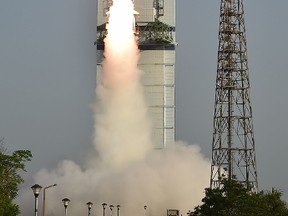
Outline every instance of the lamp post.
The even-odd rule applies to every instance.
[[[112,205],[109,206],[109,207],[111,211],[111,216],[113,216],[113,210],[114,206]]]
[[[105,216],[105,211],[107,204],[105,203],[102,204],[103,208],[103,216]]]
[[[90,216],[90,212],[93,204],[92,202],[88,202],[86,203],[88,207],[88,216]]]
[[[65,210],[65,216],[67,216],[67,208],[69,204],[70,200],[71,199],[65,198],[63,199],[62,200]]]
[[[120,216],[120,205],[115,206],[117,207],[117,216]]]
[[[38,214],[38,197],[40,192],[42,188],[43,187],[37,184],[33,185],[31,188],[33,191],[35,198],[35,216],[39,215]]]
[[[42,216],[45,216],[45,209],[46,195],[46,189],[56,186],[57,186],[57,184],[53,184],[53,185],[46,186],[44,189],[43,195],[43,199],[42,212]]]
[[[144,216],[146,216],[146,212],[147,206],[145,204],[144,209]]]

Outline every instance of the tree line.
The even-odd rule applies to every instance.
[[[20,214],[20,210],[18,205],[16,205],[13,201],[18,195],[18,188],[19,184],[23,183],[24,180],[19,173],[21,171],[25,171],[25,164],[27,161],[31,161],[32,157],[32,153],[28,150],[17,150],[11,153],[10,154],[4,145],[4,138],[1,138],[0,141],[0,216],[15,216]]]
[[[257,193],[252,192],[248,189],[236,179],[225,179],[225,178],[221,180],[221,187],[217,188],[205,188],[205,196],[202,200],[202,204],[195,207],[193,211],[187,212],[188,216],[288,216],[287,203],[281,199],[282,194],[279,190],[265,191],[261,191]]]

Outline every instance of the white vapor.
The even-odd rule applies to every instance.
[[[46,205],[46,216],[55,216],[61,214],[64,210],[61,200],[66,196],[72,201],[69,205],[69,215],[85,216],[87,212],[86,202],[90,201],[94,203],[92,209],[93,215],[102,215],[102,203],[117,205],[121,205],[121,215],[143,215],[143,206],[147,204],[147,216],[157,215],[161,216],[166,214],[166,209],[179,209],[184,215],[190,209],[199,204],[203,195],[203,189],[208,186],[210,163],[204,159],[200,151],[199,147],[179,142],[174,144],[171,148],[148,152],[144,160],[140,160],[126,164],[125,168],[114,170],[97,166],[84,169],[72,161],[63,161],[59,163],[58,167],[53,170],[42,169],[34,178],[35,182],[42,185],[48,185],[55,182],[58,184],[57,188],[47,190]],[[31,215],[33,211],[33,196],[29,187],[26,192],[22,192],[20,199],[23,207],[21,209],[23,215]],[[110,215],[110,209],[106,214]]]
[[[57,183],[57,189],[49,189],[49,194],[46,198],[46,216],[54,216],[64,214],[64,208],[60,200],[67,196],[71,201],[68,207],[68,215],[75,216],[87,215],[87,208],[86,204],[89,200],[94,203],[91,215],[102,215],[102,203],[120,205],[121,214],[126,216],[137,215],[144,215],[144,205],[148,206],[146,216],[158,215],[157,216],[165,215],[167,209],[178,209],[184,214],[200,202],[203,195],[203,189],[208,186],[210,167],[210,163],[201,155],[199,147],[179,142],[164,150],[154,150],[151,138],[151,128],[144,97],[143,90],[140,80],[142,72],[137,67],[139,55],[132,28],[133,22],[133,4],[131,0],[114,0],[113,5],[110,9],[109,18],[108,34],[105,40],[105,57],[101,79],[96,90],[97,97],[94,107],[95,131],[94,146],[97,153],[89,160],[84,168],[69,160],[61,161],[55,169],[51,170],[43,169],[34,177],[34,181],[43,186],[53,183]],[[31,215],[33,211],[33,198],[29,187],[20,194],[19,200],[22,216]],[[106,208],[106,214],[111,215],[110,209]],[[116,207],[113,214],[116,215]]]

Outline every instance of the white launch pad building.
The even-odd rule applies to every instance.
[[[175,136],[175,43],[175,0],[134,0],[135,10],[139,12],[136,18],[136,27],[139,32],[138,47],[140,51],[140,58],[138,66],[144,73],[142,80],[143,82],[146,100],[152,122],[152,138],[155,144],[155,148],[160,149],[164,148],[169,144],[174,142]],[[104,45],[103,40],[106,33],[106,26],[107,18],[106,13],[114,2],[111,0],[98,0],[97,29],[97,72],[101,71],[101,64],[103,56]]]

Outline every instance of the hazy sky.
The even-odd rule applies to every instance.
[[[68,159],[81,162],[92,146],[93,122],[91,106],[94,99],[96,60],[96,49],[93,43],[96,38],[96,0],[51,0],[47,1],[31,0],[0,0],[0,9],[0,136],[4,137],[9,150],[28,149],[33,152],[33,160],[28,165],[27,180],[43,167],[55,167],[59,160]],[[288,76],[287,69],[288,55],[287,0],[244,0],[248,48],[248,59],[252,91],[252,101],[258,172],[260,189],[269,189],[275,187],[283,191],[288,199],[288,169],[286,165],[288,148],[287,139],[288,132],[287,125],[288,120],[287,111],[288,101],[287,86]],[[219,10],[220,0],[177,0],[177,41],[179,45],[176,52],[176,82],[177,100],[176,137],[189,143],[198,144],[207,158],[211,158],[212,128],[214,101],[214,91],[217,61]]]

